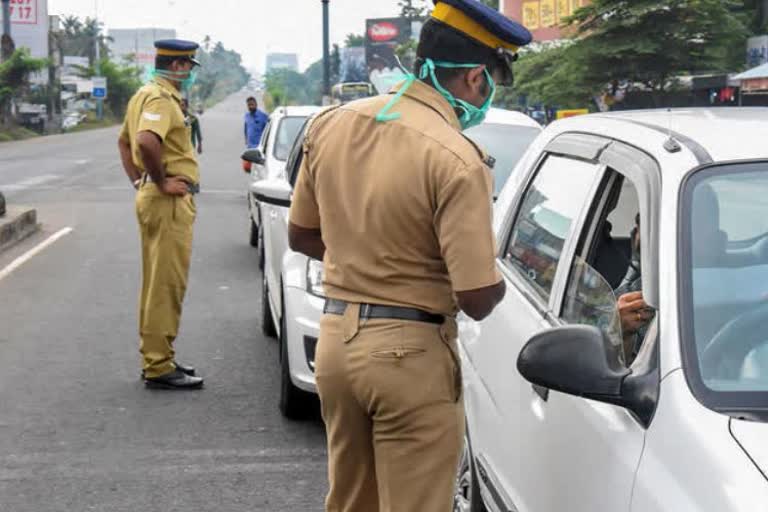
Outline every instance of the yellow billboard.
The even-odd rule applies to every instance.
[[[565,110],[558,110],[556,114],[556,119],[558,120],[576,116],[585,115],[589,113],[589,109],[567,109]]]
[[[557,19],[556,6],[556,0],[541,0],[540,5],[540,23],[542,27],[552,27],[556,25],[558,21]]]
[[[522,17],[523,25],[530,30],[535,30],[539,29],[541,25],[540,20],[540,1],[529,1],[522,4],[523,15]]]

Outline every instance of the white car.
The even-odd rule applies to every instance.
[[[259,147],[243,153],[242,158],[252,163],[249,185],[247,195],[248,199],[250,227],[249,237],[251,246],[259,247],[262,235],[261,230],[261,210],[258,202],[250,191],[250,184],[265,179],[278,177],[284,175],[286,161],[294,141],[300,129],[308,117],[320,110],[320,107],[308,106],[277,107],[271,114],[262,136]],[[263,269],[264,255],[263,249],[259,248],[259,266]]]
[[[286,175],[254,183],[253,190],[261,203],[264,214],[265,282],[268,298],[265,303],[262,325],[278,326],[281,360],[281,392],[279,402],[281,411],[289,418],[301,418],[311,410],[310,403],[316,393],[314,370],[315,347],[319,336],[319,324],[325,301],[322,285],[323,276],[322,263],[290,250],[288,246],[288,209],[292,192],[301,161],[303,132],[297,138],[286,168]],[[523,114],[493,108],[489,113],[485,123],[466,132],[468,136],[487,149],[496,160],[494,170],[497,190],[499,190],[519,159],[542,129],[537,123]]]
[[[725,108],[597,114],[552,123],[529,148],[496,202],[495,227],[499,249],[497,265],[508,287],[504,300],[484,322],[460,321],[460,339],[467,419],[466,447],[457,479],[454,511],[679,512],[683,511],[750,512],[768,509],[768,294],[768,147],[763,138],[768,129],[768,109]],[[649,309],[618,318],[617,297],[629,290],[641,291]],[[631,323],[639,313],[653,319],[636,333]],[[614,291],[629,281],[635,285]]]

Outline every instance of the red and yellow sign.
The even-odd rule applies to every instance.
[[[556,119],[559,120],[567,118],[576,116],[585,115],[589,113],[589,109],[571,109],[567,110],[558,110],[556,114]]]

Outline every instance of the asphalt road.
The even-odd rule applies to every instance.
[[[245,182],[238,157],[242,149],[241,118],[246,94],[238,94],[201,116],[205,153],[201,156],[202,192],[197,199],[198,210],[191,277],[177,349],[179,359],[196,365],[207,381],[204,390],[195,392],[150,391],[140,382],[136,311],[140,267],[139,238],[134,215],[133,190],[121,170],[116,149],[117,128],[0,145],[0,189],[6,193],[10,205],[36,206],[43,229],[39,234],[0,256],[0,512],[99,511],[321,511],[326,484],[324,427],[319,419],[296,423],[281,418],[277,406],[279,376],[276,343],[259,334],[260,280],[255,250],[248,245]],[[11,262],[65,227],[73,230],[3,277],[3,271]]]

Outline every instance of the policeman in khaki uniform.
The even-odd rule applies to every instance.
[[[492,160],[460,132],[481,122],[492,101],[497,83],[510,84],[516,49],[532,40],[528,30],[475,0],[437,0],[431,17],[422,28],[414,74],[388,94],[334,107],[317,115],[307,130],[303,160],[291,207],[289,234],[292,249],[324,261],[326,303],[316,357],[316,378],[328,435],[330,489],[325,503],[328,512],[445,512],[451,509],[456,471],[463,444],[464,418],[455,316],[460,308],[477,321],[488,315],[503,297],[506,288],[495,265],[496,248],[492,227]]]
[[[178,40],[162,40],[155,43],[157,49],[156,66],[152,80],[140,89],[129,102],[125,119],[119,138],[119,148],[124,169],[136,189],[136,212],[141,235],[143,274],[139,313],[140,351],[143,357],[143,376],[147,387],[174,389],[196,389],[202,387],[203,379],[196,377],[194,368],[176,361],[173,344],[178,332],[191,255],[193,228],[196,212],[193,195],[199,190],[199,174],[189,126],[182,111],[182,93],[194,83],[197,43]]]

